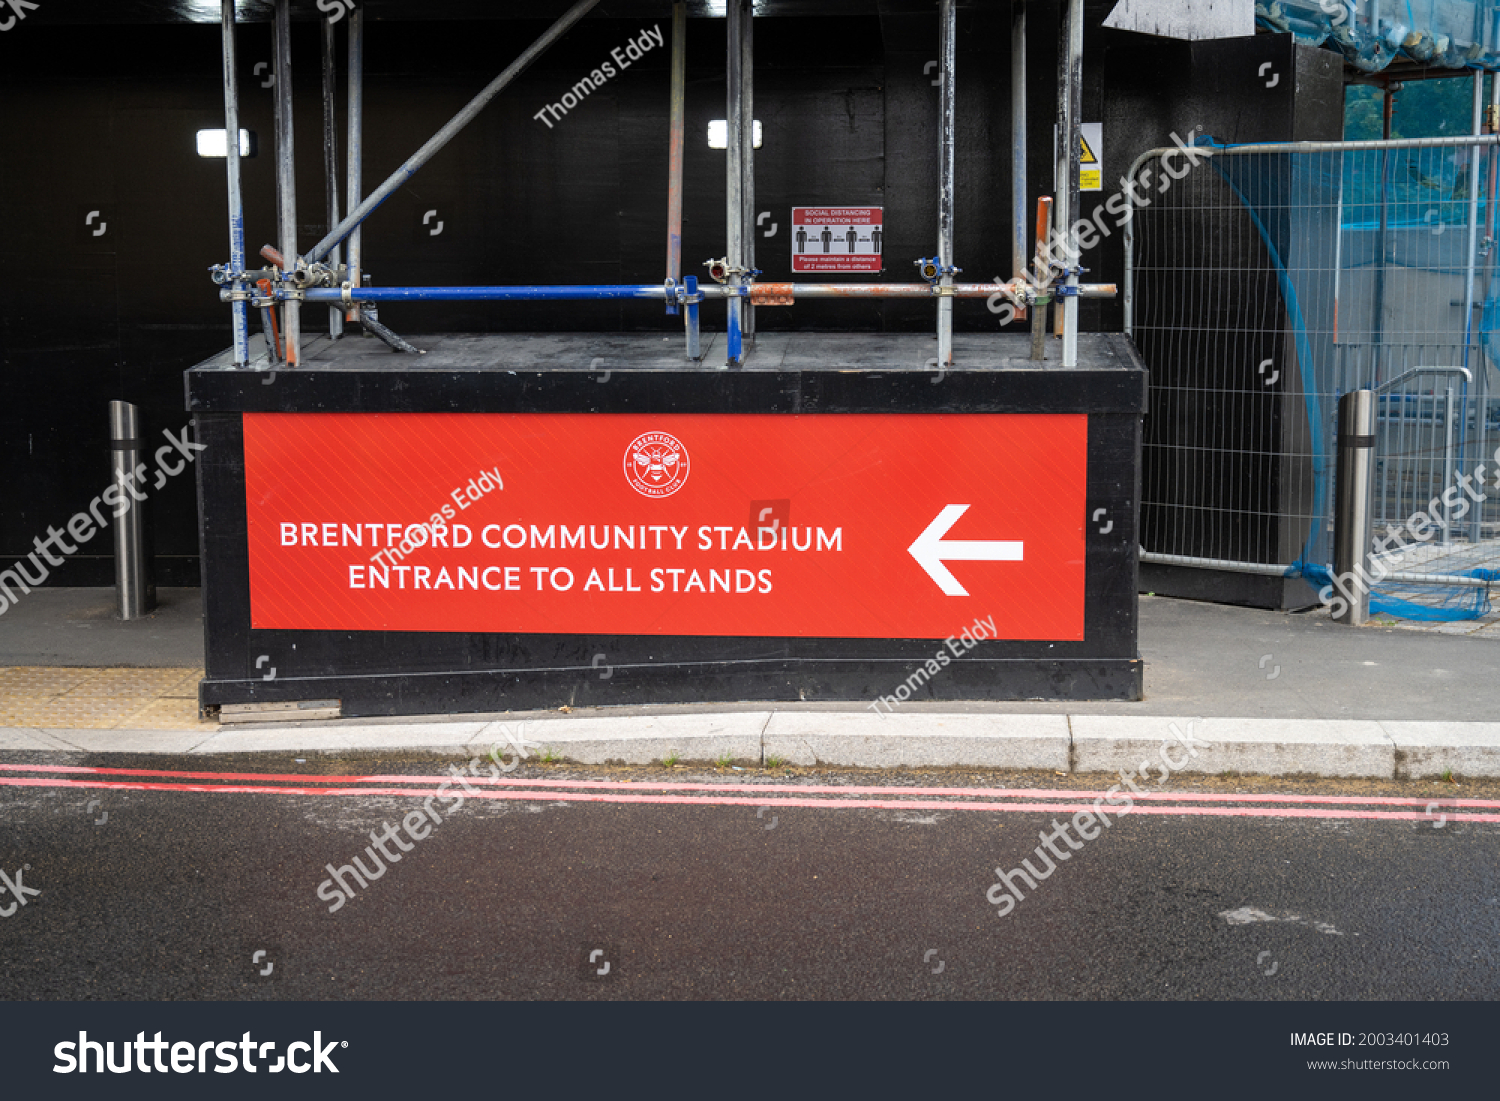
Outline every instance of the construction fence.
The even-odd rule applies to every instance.
[[[1146,154],[1131,169],[1138,196],[1127,231],[1126,324],[1152,374],[1143,456],[1142,559],[1307,577],[1317,588],[1326,583],[1332,548],[1337,398],[1352,389],[1378,392],[1373,553],[1384,568],[1404,580],[1377,586],[1371,609],[1411,618],[1471,618],[1488,612],[1488,587],[1500,577],[1500,494],[1493,452],[1499,440],[1500,279],[1496,279],[1496,137],[1218,147],[1193,170],[1165,186],[1162,161],[1181,162],[1169,149]]]

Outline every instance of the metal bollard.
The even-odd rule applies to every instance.
[[[1334,545],[1335,585],[1348,603],[1348,610],[1335,621],[1358,627],[1369,618],[1370,551],[1372,544],[1372,499],[1375,435],[1375,393],[1370,390],[1358,390],[1343,395],[1339,402]]]
[[[141,463],[140,421],[137,407],[129,402],[110,401],[109,408],[112,483],[118,490],[120,502],[127,505],[127,510],[114,521],[117,611],[123,621],[142,617],[156,606],[156,591],[146,547],[146,525],[141,503],[131,492],[133,485],[139,493],[142,487],[127,479]]]

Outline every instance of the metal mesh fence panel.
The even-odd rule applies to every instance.
[[[1137,161],[1129,252],[1128,326],[1152,374],[1143,469],[1142,532],[1146,555],[1191,556],[1221,565],[1318,571],[1330,562],[1337,439],[1334,420],[1339,394],[1362,387],[1377,390],[1376,554],[1394,571],[1445,576],[1500,566],[1500,495],[1492,450],[1500,438],[1500,407],[1495,404],[1500,285],[1494,273],[1493,138],[1481,150],[1448,138],[1427,141],[1297,144],[1224,148],[1175,180],[1169,171],[1184,159],[1159,152]],[[1439,604],[1449,596],[1435,589],[1420,599]]]

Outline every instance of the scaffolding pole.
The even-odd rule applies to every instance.
[[[926,284],[829,284],[807,283],[759,283],[750,289],[751,299],[766,298],[848,298],[871,297],[929,298],[990,298],[998,293],[1017,293],[1018,298],[1026,293],[1024,286],[1016,284],[951,284],[947,289]],[[1089,298],[1110,298],[1117,294],[1116,284],[1080,284],[1079,296]]]
[[[742,199],[741,220],[744,255],[743,264],[751,272],[746,277],[746,282],[753,282],[756,265],[756,235],[754,147],[754,81],[753,40],[754,0],[741,0],[740,115],[740,139],[742,143]],[[752,300],[743,306],[743,331],[745,339],[753,347],[756,333],[755,306]]]
[[[1063,115],[1059,129],[1059,140],[1062,150],[1058,159],[1060,175],[1057,191],[1058,230],[1064,242],[1063,250],[1068,268],[1061,308],[1062,368],[1077,367],[1078,308],[1079,254],[1077,235],[1073,229],[1080,212],[1080,177],[1083,32],[1083,0],[1069,0],[1062,41],[1064,47],[1060,57],[1060,107]]]
[[[456,115],[374,191],[361,202],[304,257],[309,264],[320,261],[357,226],[418,171],[472,121],[495,96],[524,71],[551,45],[597,4],[600,0],[579,0],[505,70]],[[278,0],[278,13],[284,4]]]
[[[1040,195],[1037,202],[1035,226],[1035,252],[1033,264],[1033,280],[1038,285],[1050,282],[1050,267],[1047,259],[1048,235],[1052,222],[1053,197]],[[1040,303],[1032,310],[1030,359],[1037,362],[1045,361],[1047,306]],[[1127,263],[1125,271],[1128,304],[1131,273],[1131,268]],[[1127,306],[1126,316],[1128,325],[1129,311]]]
[[[950,367],[953,362],[952,348],[954,251],[954,164],[955,122],[954,71],[956,56],[956,0],[940,0],[940,79],[938,243],[939,291],[937,329],[939,364]]]
[[[322,73],[325,192],[329,227],[336,225],[340,219],[338,152],[338,137],[336,119],[336,84],[337,68],[335,52],[335,23],[322,19]],[[339,339],[343,330],[343,316],[339,308],[329,308],[329,332],[332,339]],[[330,253],[330,264],[336,270],[341,264],[340,247],[336,245]]]
[[[683,175],[685,132],[685,66],[686,6],[684,0],[677,0],[673,7],[670,94],[667,260],[666,284],[674,287],[682,283],[682,239]],[[678,313],[677,301],[673,298],[667,301],[666,311],[670,316]]]
[[[746,264],[745,185],[745,130],[742,104],[744,85],[742,70],[745,55],[742,41],[745,25],[743,9],[747,0],[730,0],[726,15],[727,82],[726,93],[726,166],[727,280],[729,287],[737,289],[743,285]],[[733,368],[744,364],[743,344],[745,308],[742,298],[736,294],[729,297],[727,315],[726,366]]]
[[[275,138],[279,250],[285,262],[280,278],[286,279],[297,266],[297,220],[292,82],[290,0],[276,0],[274,25],[275,121]],[[293,299],[283,302],[282,326],[286,363],[295,367],[300,361],[300,304]]]
[[[311,288],[301,293],[307,302],[376,303],[402,301],[506,301],[628,299],[670,300],[676,297],[721,298],[733,303],[766,302],[790,298],[990,298],[1000,291],[1010,289],[993,283],[955,284],[943,289],[927,283],[898,284],[894,283],[847,284],[841,283],[758,283],[748,286],[710,284],[688,289],[693,276],[685,278],[683,288],[669,288],[661,284],[457,286],[445,287],[366,287],[356,291],[333,288]],[[1116,284],[1088,284],[1079,286],[1080,297],[1105,298],[1116,295]]]
[[[235,37],[235,0],[222,0],[222,38],[227,180],[231,286],[236,295],[245,294],[247,287],[243,275],[245,268],[246,254],[239,140],[239,102]],[[232,303],[233,358],[235,366],[247,366],[249,361],[248,303],[241,298]]]
[[[363,56],[364,42],[363,9],[357,8],[349,14],[348,43],[347,169],[346,188],[346,204],[351,211],[358,205],[362,194],[363,110],[364,73]],[[348,235],[348,280],[354,288],[362,287],[362,226],[356,225]],[[345,320],[351,324],[361,320],[358,306],[347,311]]]
[[[1012,208],[1012,228],[1013,276],[1018,279],[1025,277],[1029,260],[1028,222],[1027,143],[1028,138],[1027,117],[1026,60],[1026,12],[1024,0],[1014,0],[1011,42],[1012,52],[1011,80]],[[1020,308],[1015,315],[1019,318],[1026,318],[1026,308]]]

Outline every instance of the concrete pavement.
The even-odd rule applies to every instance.
[[[41,590],[0,620],[0,674],[0,749],[82,753],[289,754],[415,750],[468,757],[516,743],[532,758],[587,763],[723,762],[723,767],[767,765],[886,768],[965,767],[1089,773],[1164,767],[1187,773],[1394,778],[1500,776],[1500,651],[1485,637],[1437,636],[1387,627],[1343,628],[1317,613],[1297,615],[1142,597],[1140,647],[1146,666],[1147,699],[1137,703],[1032,701],[998,704],[908,703],[889,713],[850,703],[690,705],[409,718],[222,725],[198,720],[178,677],[159,676],[175,688],[112,687],[100,665],[190,666],[201,656],[201,626],[195,590],[167,590],[162,610],[145,623],[123,624],[108,617],[111,590]],[[106,705],[108,693],[133,696],[117,720]],[[81,696],[97,699],[104,710],[68,710]],[[68,676],[48,681],[47,668],[68,666]],[[49,716],[86,714],[92,718],[49,721]]]
[[[419,751],[468,758],[495,751],[502,764],[520,759],[591,764],[716,763],[724,767],[798,767],[1043,769],[1061,773],[1151,772],[1218,775],[1363,777],[1398,779],[1500,777],[1500,722],[1436,722],[1211,718],[1134,715],[1000,715],[921,711],[878,717],[866,712],[792,709],[698,710],[683,714],[519,713],[474,717],[245,724],[204,723],[201,730],[116,730],[0,727],[0,750],[143,754],[339,754]]]

